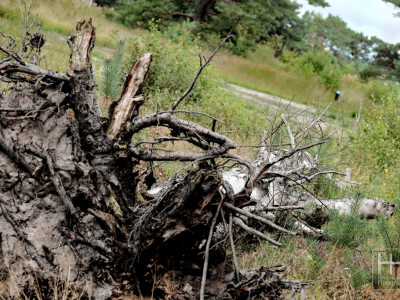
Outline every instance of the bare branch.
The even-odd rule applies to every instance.
[[[202,72],[209,64],[216,54],[225,43],[231,36],[230,33],[219,45],[204,63],[200,62],[200,67],[196,74],[191,83],[187,89],[181,96],[178,100],[173,103],[171,107],[171,110],[175,110],[180,103],[186,98],[193,89],[199,77]]]
[[[77,217],[77,211],[69,197],[66,192],[61,180],[60,176],[54,170],[52,158],[50,156],[47,152],[44,152],[44,156],[50,173],[50,178],[58,194],[64,203],[68,211],[72,216]]]
[[[287,128],[288,134],[289,136],[292,149],[295,149],[296,147],[295,143],[295,139],[294,138],[289,124],[286,119],[284,115],[282,113],[281,117]]]
[[[276,241],[262,233],[248,226],[244,223],[244,221],[237,217],[234,217],[233,220],[234,224],[238,226],[244,230],[248,232],[265,240],[266,240],[274,245],[278,246],[282,246],[282,244]]]
[[[222,197],[218,205],[217,210],[215,214],[210,227],[209,234],[206,245],[204,262],[203,269],[201,284],[200,293],[200,300],[204,300],[205,292],[205,287],[208,268],[209,254],[210,246],[216,223],[219,214],[224,200],[224,197]]]
[[[47,78],[52,79],[58,81],[69,81],[69,78],[64,74],[42,69],[36,65],[21,61],[6,61],[0,64],[0,75],[7,75],[13,73],[22,73],[37,76],[42,76],[43,78]],[[1,50],[2,45],[0,49]]]
[[[305,209],[304,208],[303,206],[286,206],[270,207],[266,206],[268,207],[265,207],[255,210],[256,212],[271,211],[289,210]]]
[[[203,127],[195,123],[177,118],[170,113],[164,113],[160,114],[154,113],[155,114],[150,114],[134,120],[129,131],[133,134],[145,128],[156,126],[162,126],[167,127],[172,129],[176,129],[180,132],[184,132],[190,136],[196,137],[201,136],[209,142],[214,142],[224,146],[228,149],[232,149],[236,147],[236,145],[234,141],[221,134],[214,132]]]
[[[158,113],[158,114],[169,113],[180,113],[193,114],[202,115],[212,119],[219,122],[223,124],[225,124],[226,123],[208,114],[201,112],[190,111],[182,110],[170,110],[168,111],[163,111]]]
[[[279,162],[284,160],[292,156],[296,153],[300,151],[308,149],[322,144],[326,142],[326,140],[322,140],[309,145],[308,145],[294,149],[293,149],[275,160],[271,162],[266,163],[260,170],[253,180],[252,179],[253,184],[261,177],[264,172],[265,172],[271,167]]]
[[[236,212],[247,217],[252,218],[265,224],[275,229],[290,235],[292,235],[294,236],[298,234],[295,232],[290,231],[264,218],[253,214],[249,212],[242,209],[238,208],[231,204],[227,202],[223,204],[223,205],[231,210]]]
[[[321,171],[309,176],[304,175],[297,173],[298,176],[302,178],[301,179],[292,181],[293,182],[288,183],[289,186],[299,185],[300,184],[306,182],[306,181],[311,182],[311,180],[318,176],[326,174],[334,174],[342,176],[346,176],[346,174],[341,172],[326,170],[328,171]]]
[[[235,269],[235,273],[237,282],[241,281],[240,280],[240,268],[238,262],[235,246],[233,238],[232,221],[233,220],[232,213],[230,213],[229,220],[229,235],[232,253],[234,267]]]
[[[7,142],[1,134],[0,135],[0,150],[4,150],[2,151],[7,154],[11,160],[23,166],[28,172],[31,175],[35,173],[35,168],[27,162],[24,156],[20,154],[18,150],[14,150],[12,146]]]
[[[132,156],[138,159],[146,161],[194,161],[198,160],[209,159],[217,157],[220,157],[229,150],[226,147],[220,146],[204,152],[202,153],[189,153],[178,151],[174,151],[163,153],[155,153],[151,151],[147,150],[142,150],[132,147],[131,146],[130,152]]]

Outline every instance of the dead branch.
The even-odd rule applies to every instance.
[[[293,150],[294,149],[296,148],[295,142],[295,139],[294,138],[289,124],[286,119],[284,115],[282,113],[281,117],[287,128],[288,134],[290,139],[290,143]]]
[[[233,222],[233,218],[232,213],[230,213],[229,218],[229,236],[232,254],[234,267],[235,269],[235,273],[237,282],[241,281],[240,280],[240,270],[237,257],[235,246],[233,238],[233,230],[232,226]]]
[[[236,212],[247,217],[251,218],[268,225],[269,226],[277,230],[285,233],[291,235],[295,236],[297,232],[293,232],[286,229],[264,218],[253,214],[249,212],[242,209],[238,208],[231,204],[227,202],[223,204],[223,205],[231,210]]]
[[[152,53],[146,53],[134,63],[126,79],[123,90],[117,104],[112,112],[111,123],[107,131],[107,135],[112,139],[116,139],[124,129],[126,123],[130,121],[138,115],[139,109],[144,100],[143,95],[139,95],[147,77],[152,59]]]
[[[77,215],[77,211],[69,197],[62,183],[60,176],[54,170],[53,163],[52,159],[48,153],[44,152],[44,157],[46,160],[47,166],[49,170],[50,174],[50,178],[57,192],[64,203],[66,208],[70,214],[76,218],[78,217]]]
[[[209,255],[210,248],[211,242],[214,232],[215,227],[224,199],[224,197],[222,197],[219,203],[215,214],[212,220],[206,245],[204,262],[202,276],[200,292],[200,300],[204,300],[205,291],[205,287],[208,269]]]
[[[21,59],[14,55],[13,58],[17,60],[17,61],[5,61],[0,64],[0,75],[5,76],[9,76],[14,73],[22,73],[42,77],[41,80],[45,82],[48,79],[56,81],[69,81],[69,78],[64,74],[41,69],[41,68],[33,64],[27,63],[22,61],[18,61]],[[4,50],[2,46],[0,46],[0,50]],[[28,80],[34,82],[36,80]]]
[[[18,164],[22,165],[26,171],[30,174],[34,174],[36,169],[31,165],[29,164],[25,158],[18,150],[14,150],[12,146],[7,142],[1,134],[0,135],[0,149],[9,156],[10,159]]]
[[[237,217],[234,217],[233,219],[233,223],[241,228],[247,232],[251,234],[259,237],[267,241],[276,246],[282,246],[282,244],[276,241],[262,233],[246,225],[243,220]]]
[[[172,104],[171,109],[171,110],[175,110],[180,103],[186,98],[193,89],[196,83],[202,72],[209,64],[220,49],[231,36],[229,33],[228,35],[219,45],[203,64],[201,57],[200,60],[200,67],[186,91],[182,94],[180,98]]]

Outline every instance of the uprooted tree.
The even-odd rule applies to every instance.
[[[168,299],[249,299],[254,297],[281,298],[283,290],[302,292],[307,283],[282,279],[282,267],[240,270],[237,261],[233,235],[240,233],[249,233],[279,246],[279,242],[260,231],[259,223],[280,234],[297,234],[279,223],[282,217],[316,199],[313,195],[300,196],[299,187],[320,175],[336,172],[320,171],[316,160],[305,150],[321,145],[326,140],[307,140],[307,134],[320,123],[320,116],[299,131],[293,132],[284,116],[279,124],[267,131],[256,159],[250,161],[230,152],[237,144],[228,137],[176,116],[177,108],[194,87],[201,72],[216,54],[203,61],[191,85],[179,99],[172,103],[169,111],[140,115],[140,107],[146,101],[142,91],[152,60],[152,53],[147,53],[133,64],[119,100],[112,104],[107,119],[101,116],[95,92],[90,54],[95,42],[95,29],[90,21],[79,22],[70,39],[70,66],[67,74],[55,73],[37,66],[40,59],[30,63],[16,50],[13,38],[3,34],[9,43],[0,46],[6,57],[0,61],[0,79],[10,86],[0,99],[0,255],[1,293],[17,296],[21,291],[27,294],[38,292],[49,295],[60,285],[67,283],[85,296],[106,299],[130,293]],[[198,165],[181,178],[173,178],[161,184],[157,191],[140,188],[142,175],[139,167],[142,161],[192,161]],[[169,128],[170,135],[135,144],[131,140],[140,131],[157,126]],[[198,152],[166,151],[151,146],[172,141],[186,142],[198,148]],[[272,136],[282,129],[286,129],[290,142],[288,147],[277,150],[272,144]],[[39,53],[45,39],[38,33],[25,41],[30,52]],[[228,237],[226,242],[211,245],[217,226]],[[226,161],[234,162],[240,169],[227,169]],[[302,198],[305,203],[285,200]]]

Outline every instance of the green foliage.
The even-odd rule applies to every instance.
[[[154,19],[159,20],[163,20],[168,17],[170,17],[173,13],[178,11],[174,1],[166,0],[151,1],[145,0],[128,1],[122,0],[118,0],[116,19],[127,26],[134,27],[147,27],[149,21]]]
[[[189,46],[183,40],[173,41],[169,39],[158,30],[158,26],[152,22],[151,30],[143,42],[143,47],[139,47],[136,41],[130,47],[135,49],[128,52],[133,54],[125,62],[125,69],[129,70],[133,62],[146,52],[153,52],[153,60],[145,88],[145,93],[149,101],[152,101],[154,105],[159,105],[161,109],[166,109],[174,101],[189,87],[198,68],[199,64],[199,60],[198,55],[202,52],[197,46]],[[207,67],[204,72],[204,76],[201,76],[195,87],[188,97],[186,101],[197,101],[205,97],[214,86],[213,81],[206,75],[210,73]]]
[[[400,261],[400,213],[396,213],[390,221],[385,218],[381,215],[377,220],[377,226],[380,234],[382,238],[386,249],[392,256],[394,261]],[[395,201],[396,206],[400,208],[400,173],[398,173],[398,184],[397,193]]]
[[[339,247],[345,247],[354,248],[365,242],[369,235],[368,222],[366,219],[361,219],[357,213],[358,207],[351,208],[354,212],[349,215],[345,214],[341,214],[335,210],[330,211],[330,220],[325,227],[325,231],[330,241],[334,244]]]
[[[321,249],[321,243],[313,238],[306,239],[307,243],[308,249],[308,254],[305,258],[305,263],[310,270],[311,272],[314,276],[318,274],[326,264],[327,263],[326,259],[321,255],[320,247]]]
[[[305,75],[310,76],[313,74],[317,74],[319,79],[324,86],[328,89],[334,90],[339,88],[341,83],[342,73],[339,65],[336,61],[335,57],[331,53],[324,51],[319,52],[319,51],[314,50],[304,54],[296,60],[295,59],[293,68],[299,72]]]
[[[362,115],[362,122],[360,122],[359,127],[355,135],[352,139],[349,147],[353,157],[353,162],[363,167],[366,167],[373,172],[377,174],[391,167],[397,167],[400,163],[400,100],[396,97],[392,95],[388,95],[380,99],[380,103],[373,103]]]
[[[170,39],[174,41],[179,41],[185,44],[196,46],[197,43],[199,39],[199,37],[193,33],[195,31],[196,27],[196,23],[188,21],[184,21],[180,23],[173,23],[164,28],[163,32],[165,37]]]
[[[359,76],[361,80],[366,81],[367,81],[371,78],[375,78],[381,75],[382,73],[382,72],[379,67],[369,64],[367,64],[363,66],[359,72]]]
[[[170,40],[170,33],[163,33],[157,30],[157,25],[152,23],[150,32],[140,45],[136,42],[131,42],[129,52],[133,54],[125,60],[124,67],[126,71],[130,69],[132,62],[146,52],[152,51],[153,55],[153,60],[144,90],[147,105],[143,109],[151,105],[150,110],[168,110],[172,103],[178,99],[190,85],[199,67],[199,55],[202,51],[198,46],[188,44],[185,39]],[[263,116],[268,108],[259,112],[253,104],[237,98],[220,88],[221,82],[212,64],[204,70],[192,91],[181,105],[182,109],[196,111],[201,111],[212,115],[219,119],[223,120],[225,124],[217,123],[217,131],[238,129],[237,137],[239,141],[249,137],[257,140],[261,135],[266,121]],[[185,117],[197,122],[208,128],[211,124],[208,119],[185,115]],[[258,126],[254,126],[255,122]]]
[[[107,55],[104,60],[104,64],[100,76],[100,81],[99,90],[102,96],[114,102],[117,98],[121,93],[122,89],[122,76],[123,72],[122,64],[125,46],[127,39],[117,37],[116,42],[115,51],[113,55]]]
[[[250,36],[248,31],[243,26],[239,24],[237,27],[237,35],[235,39],[230,41],[227,45],[228,49],[230,49],[234,55],[246,56],[249,50],[254,50],[256,45],[255,41]]]
[[[356,251],[352,249],[343,249],[342,254],[345,258],[345,267],[349,269],[348,273],[350,277],[352,284],[353,288],[358,288],[362,286],[371,282],[371,273],[369,269],[365,264],[365,257],[363,257],[362,252]]]
[[[366,95],[367,95],[369,99],[376,103],[382,102],[382,100],[388,97],[397,97],[398,93],[398,89],[394,83],[389,81],[375,80],[371,80],[367,86],[366,87]]]

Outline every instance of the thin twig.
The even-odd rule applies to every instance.
[[[230,32],[214,51],[208,58],[205,62],[200,64],[200,67],[196,74],[191,83],[187,89],[176,102],[172,103],[171,110],[175,110],[180,103],[185,99],[192,90],[194,87],[199,77],[202,72],[209,64],[216,54],[231,36]]]
[[[217,219],[221,209],[224,199],[222,197],[218,205],[217,210],[212,221],[210,228],[208,239],[206,245],[204,262],[203,269],[201,285],[200,292],[200,300],[204,300],[205,292],[205,287],[208,268],[209,256],[209,251],[212,238]]]
[[[229,220],[229,235],[232,253],[234,267],[235,269],[235,273],[237,282],[240,282],[240,270],[237,257],[235,246],[233,238],[232,221],[233,220],[232,213],[230,213]]]
[[[292,149],[295,149],[296,147],[295,143],[295,139],[294,138],[289,124],[286,119],[284,115],[282,113],[281,117],[287,128],[288,134],[289,136]]]

